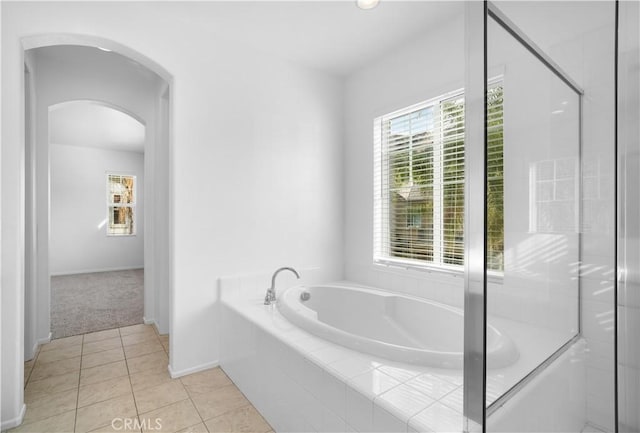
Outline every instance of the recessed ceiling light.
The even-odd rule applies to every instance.
[[[380,0],[356,0],[356,3],[359,8],[366,10],[375,8],[378,4]]]
[[[97,48],[100,50],[107,52],[111,52],[112,50],[110,49],[98,46]]]

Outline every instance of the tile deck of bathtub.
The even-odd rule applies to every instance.
[[[266,332],[294,348],[302,356],[339,379],[346,384],[346,403],[348,408],[362,399],[373,401],[378,409],[372,415],[372,424],[390,431],[396,431],[393,425],[385,425],[385,416],[391,420],[398,419],[404,424],[401,431],[436,431],[445,425],[451,426],[454,431],[462,431],[462,371],[436,369],[393,362],[351,350],[316,337],[296,327],[282,317],[275,307],[264,307],[261,300],[255,299],[249,307],[246,300],[227,301],[228,305],[247,319],[257,324]],[[367,420],[362,420],[366,426]]]
[[[364,397],[373,403],[372,428],[394,429],[393,419],[401,420],[405,426],[394,426],[405,431],[463,431],[463,421],[463,370],[442,369],[394,362],[352,350],[317,337],[293,325],[280,314],[275,306],[264,306],[261,298],[245,299],[238,297],[224,300],[226,304],[269,334],[295,349],[299,355],[309,360],[345,383],[347,395],[347,406],[356,404],[357,400]],[[490,403],[509,389],[565,341],[556,334],[528,327],[516,322],[502,320],[495,324],[501,329],[509,329],[508,334],[516,341],[532,342],[520,348],[520,359],[514,366],[492,371],[487,380],[487,399]]]

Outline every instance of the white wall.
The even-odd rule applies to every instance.
[[[73,100],[94,100],[119,108],[135,117],[147,126],[148,131],[145,136],[145,146],[152,155],[155,150],[155,102],[161,80],[152,72],[142,69],[123,57],[106,53],[93,48],[66,46],[53,49],[38,49],[26,51],[26,55],[33,58],[33,68],[36,72],[35,89],[35,145],[37,221],[38,226],[36,268],[36,293],[37,339],[42,340],[48,336],[50,324],[49,316],[50,300],[49,278],[51,273],[50,258],[50,189],[49,110],[58,104]],[[152,302],[155,293],[154,286],[145,284],[145,317],[154,318],[154,310],[146,304]],[[67,269],[55,269],[55,273],[82,270],[67,267]],[[147,175],[152,187],[154,178]],[[147,231],[154,229],[146,225]]]
[[[346,277],[350,280],[419,295],[461,307],[463,302],[463,275],[454,276],[440,273],[412,272],[397,268],[389,268],[373,264],[373,119],[384,114],[415,104],[464,87],[464,10],[461,6],[459,16],[452,21],[446,21],[413,40],[401,49],[388,53],[372,63],[347,77],[345,87],[345,267]]]
[[[450,24],[446,37],[437,38],[438,46],[412,56],[409,49],[396,56],[411,65],[409,77],[379,84],[393,66],[383,62],[352,75],[346,82],[346,122],[355,128],[346,131],[344,193],[342,163],[342,85],[339,79],[253,51],[219,35],[203,34],[172,19],[179,5],[168,3],[2,3],[2,78],[2,223],[3,347],[20,347],[22,319],[22,210],[5,203],[22,203],[21,166],[23,147],[20,38],[26,35],[67,32],[97,35],[123,43],[164,66],[173,75],[172,102],[171,190],[173,194],[170,279],[173,286],[171,368],[177,374],[216,363],[217,357],[215,280],[217,276],[270,270],[282,264],[328,268],[339,278],[342,270],[342,233],[345,237],[346,274],[349,278],[383,285],[396,279],[408,290],[428,292],[438,299],[460,306],[462,299],[462,279],[454,277],[418,278],[405,279],[394,272],[380,272],[371,267],[371,118],[386,112],[418,101],[461,86],[463,69],[442,64],[463,66],[463,23]],[[21,404],[22,357],[3,351],[2,418],[13,418]],[[609,137],[605,128],[600,136]],[[342,196],[346,197],[343,215]]]
[[[373,139],[372,122],[375,117],[464,87],[464,32],[462,14],[457,21],[443,23],[442,27],[433,29],[405,48],[386,55],[348,77],[346,85],[346,147],[345,151],[346,209],[345,247],[346,275],[348,279],[426,297],[462,308],[464,284],[462,276],[435,272],[412,271],[373,264]],[[521,147],[505,149],[511,157],[505,172],[506,207],[507,274],[504,283],[492,284],[494,298],[500,298],[492,307],[492,314],[564,331],[573,336],[577,321],[577,282],[575,278],[578,240],[575,232],[567,238],[567,254],[552,262],[527,260],[528,266],[522,266],[521,246],[528,243],[532,247],[549,241],[543,236],[529,235],[529,214],[521,215],[529,206],[529,190],[528,166],[522,171],[523,161],[550,158],[553,153],[541,148],[526,157],[520,150],[526,149],[533,136],[521,122],[510,122],[512,137],[525,137],[529,141]],[[528,95],[522,94],[521,71],[513,70],[503,84],[514,96],[505,111],[525,112],[512,104],[514,98],[531,101]],[[559,296],[552,286],[566,283],[572,286],[566,295]],[[490,77],[505,74],[504,66],[491,66]],[[526,309],[522,308],[522,298],[525,294],[529,300]],[[543,283],[540,275],[556,275]],[[578,125],[573,123],[574,146]],[[536,95],[539,103],[545,102],[542,95]],[[540,290],[540,284],[545,284],[545,290]],[[540,136],[546,128],[539,128]],[[501,292],[502,285],[509,289]],[[570,279],[560,280],[568,275]],[[501,60],[493,63],[505,63]]]
[[[121,108],[140,119],[152,130],[147,133],[145,146],[149,148],[149,153],[154,154],[155,114],[161,81],[157,76],[125,58],[115,63],[80,55],[71,55],[62,60],[59,55],[48,57],[38,50],[31,50],[24,54],[32,69],[34,106],[34,150],[31,154],[34,159],[36,209],[30,201],[26,213],[32,212],[37,222],[37,236],[32,236],[37,243],[38,255],[29,263],[19,263],[22,256],[23,206],[13,206],[14,217],[20,224],[16,227],[3,224],[10,220],[3,216],[2,233],[9,233],[8,242],[16,242],[15,246],[4,251],[13,251],[18,267],[9,267],[16,272],[3,273],[3,287],[8,286],[12,278],[19,278],[11,286],[16,288],[17,302],[23,303],[25,299],[20,300],[22,292],[22,266],[28,265],[34,269],[33,285],[25,286],[28,304],[23,307],[11,307],[12,314],[18,314],[17,321],[24,321],[29,332],[22,337],[22,327],[16,324],[3,327],[14,331],[18,340],[24,339],[25,360],[29,358],[36,342],[46,342],[49,336],[50,321],[49,256],[49,172],[48,117],[49,107],[62,102],[87,99],[101,101]],[[21,154],[20,137],[13,140],[19,161],[14,161],[6,171],[3,166],[3,174],[18,169],[13,175],[20,178],[24,165]],[[145,285],[145,315],[155,321],[153,303],[155,287]],[[7,194],[3,194],[3,201],[13,194],[19,194],[13,198],[18,203],[24,200],[25,188],[20,182],[11,181]],[[21,396],[8,385],[3,391],[7,390],[15,400],[3,398],[3,413],[7,405],[20,405]],[[6,300],[2,307],[10,305],[9,294],[2,292]],[[3,145],[1,152],[11,154],[10,146]],[[14,95],[22,110],[22,95]],[[168,316],[161,318],[167,329],[169,320]],[[13,122],[24,122],[23,116],[19,115]],[[8,369],[17,360],[9,358]],[[13,384],[22,388],[22,379]],[[9,260],[10,256],[5,254],[2,258]],[[21,359],[17,368],[23,368]],[[14,407],[9,413],[18,413]],[[167,227],[160,227],[166,233]],[[3,126],[7,121],[3,116]],[[2,143],[7,143],[5,135]],[[18,62],[22,65],[21,55]],[[150,230],[148,223],[145,231]]]
[[[144,155],[139,153],[101,149],[60,144],[50,144],[51,199],[50,254],[50,270],[52,275],[140,268],[144,267]],[[136,222],[136,234],[132,236],[107,236],[106,173],[116,173],[136,176],[136,205],[134,218]]]
[[[602,193],[583,207],[582,249],[583,271],[581,280],[583,333],[588,340],[585,375],[589,421],[611,429],[613,393],[612,356],[612,333],[607,319],[612,312],[613,240],[612,164],[613,160],[613,2],[549,2],[542,5],[538,2],[499,2],[508,16],[565,70],[585,90],[583,118],[583,164],[599,166],[598,189]],[[460,87],[463,83],[464,63],[463,24],[448,24],[448,29],[431,29],[431,44],[428,35],[419,43],[387,56],[349,76],[346,83],[345,204],[345,272],[348,279],[427,297],[456,306],[463,304],[463,280],[457,277],[373,266],[372,222],[373,218],[373,188],[372,121],[375,117]],[[534,299],[519,296],[531,292],[513,280],[508,293],[504,290],[493,310],[504,316],[547,325],[555,321],[554,327],[570,331],[574,329],[577,300],[575,294],[575,263],[577,240],[575,236],[568,236],[571,254],[565,255],[562,263],[544,262],[549,269],[529,269],[543,274],[561,266],[574,274],[565,286],[572,287],[566,295],[559,293],[557,282],[547,281],[543,289]],[[513,245],[520,243],[527,230],[513,225],[521,221],[513,221],[507,237]],[[505,180],[505,187],[513,192],[522,174],[511,168],[513,178]],[[516,216],[519,204],[510,210]],[[496,295],[496,286],[492,286],[491,294]],[[549,315],[548,306],[553,306],[553,313]]]
[[[445,273],[406,270],[373,264],[373,140],[372,121],[376,117],[443,94],[464,87],[464,22],[461,8],[459,17],[453,21],[445,21],[440,28],[432,28],[403,49],[387,54],[348,77],[346,84],[346,116],[345,173],[346,179],[345,260],[346,277],[351,280],[426,297],[459,307],[463,306],[464,283],[461,271],[457,276]],[[529,241],[528,215],[518,215],[528,208],[528,169],[523,175],[519,161],[506,169],[506,191],[511,194],[506,201],[507,225],[525,223],[524,227],[508,226],[506,235],[507,247],[513,253],[507,256],[507,264],[510,268],[504,283],[493,284],[491,312],[511,319],[570,332],[574,331],[577,318],[577,285],[574,266],[571,282],[573,295],[556,297],[551,287],[540,292],[540,276],[551,269],[532,269],[531,260],[528,267],[516,266],[518,246]],[[570,241],[571,253],[551,263],[540,261],[533,264],[539,267],[555,266],[563,276],[567,276],[568,264],[577,262],[577,237],[574,233]],[[516,78],[520,72],[513,70],[509,87],[518,98],[527,99],[526,95],[520,94],[519,83]],[[522,309],[522,298],[525,294],[530,301],[535,302],[536,308]],[[518,130],[522,125],[512,127],[512,136],[517,137],[530,132]],[[523,159],[522,151],[507,149],[515,160]],[[504,67],[492,67],[491,77],[504,73]],[[552,308],[554,314],[539,314]],[[550,280],[544,283],[548,286],[558,282]],[[513,188],[517,184],[524,188],[524,196],[521,189]],[[567,309],[572,307],[572,315],[566,314]],[[521,284],[528,278],[528,288]],[[503,285],[509,289],[501,291]],[[530,277],[535,273],[539,278]]]
[[[342,277],[342,84],[338,78],[233,44],[233,39],[193,33],[195,29],[174,18],[176,9],[185,5],[168,3],[3,3],[2,181],[20,178],[20,157],[23,147],[20,110],[22,94],[21,78],[16,69],[21,70],[20,38],[27,35],[70,32],[96,35],[123,43],[166,68],[172,76],[172,142],[170,159],[172,204],[171,258],[170,277],[173,288],[170,367],[175,375],[213,364],[218,360],[215,281],[218,276],[256,271],[269,271],[283,265],[329,268],[336,279]],[[22,213],[18,208],[3,208],[3,284],[14,289],[16,302],[21,302],[20,244]],[[17,414],[21,393],[17,382],[3,388],[3,418]],[[21,203],[21,186],[12,184],[3,191],[3,201]],[[6,366],[9,378],[19,374],[21,356]],[[23,322],[21,308],[11,323],[12,328]],[[20,333],[9,333],[8,338],[22,338]]]
[[[148,270],[151,265],[151,272],[145,272],[145,278],[150,275],[151,279],[147,282],[155,289],[155,295],[152,300],[154,313],[153,318],[161,334],[168,334],[170,330],[170,290],[171,272],[170,263],[171,241],[170,232],[166,228],[171,227],[171,217],[170,212],[155,212],[146,215],[154,230],[153,235],[145,237],[145,261]],[[170,209],[170,161],[169,157],[171,132],[170,125],[170,88],[167,86],[156,98],[157,138],[153,151],[147,154],[149,161],[145,161],[146,166],[151,168],[156,174],[153,187],[147,188],[153,192],[154,209]]]
[[[25,359],[31,359],[35,356],[38,344],[38,329],[45,327],[38,323],[43,321],[37,314],[37,270],[35,265],[37,252],[37,232],[35,223],[36,176],[35,127],[36,100],[35,59],[29,53],[25,53],[25,205],[25,320],[25,327],[24,346]],[[39,336],[44,341],[49,338],[48,334]]]
[[[228,41],[222,46],[216,44],[206,49],[217,54],[212,61],[186,71],[177,64],[169,67],[175,76],[172,164],[173,174],[173,300],[171,366],[174,373],[186,372],[190,368],[209,365],[217,361],[215,277],[219,276],[273,270],[282,265],[331,268],[336,278],[342,277],[342,218],[341,85],[338,79],[308,69],[229,46]]]

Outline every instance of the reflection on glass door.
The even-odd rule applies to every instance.
[[[486,403],[489,408],[500,399],[504,399],[546,362],[558,355],[575,340],[579,333],[580,194],[581,116],[581,91],[522,38],[516,30],[506,27],[510,23],[502,21],[499,12],[490,14],[487,23],[487,70],[489,78],[487,104],[487,266]],[[505,351],[505,341],[509,342],[509,348]],[[493,336],[502,335],[502,340]]]

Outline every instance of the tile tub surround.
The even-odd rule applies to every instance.
[[[128,419],[143,426],[142,431],[177,432],[246,432],[265,433],[272,429],[220,368],[214,368],[172,380],[167,370],[169,338],[165,335],[157,335],[154,328],[148,325],[135,325],[55,340],[42,346],[35,359],[25,363],[25,400],[27,408],[23,424],[9,432],[64,432],[141,431],[140,429],[129,428],[123,423],[111,425],[114,418]],[[156,419],[161,419],[161,429],[156,425]]]
[[[462,371],[434,368],[398,363],[357,352],[316,337],[296,327],[281,316],[276,307],[262,305],[263,289],[251,288],[251,279],[244,283],[221,281],[221,366],[255,406],[278,431],[462,431]],[[550,333],[536,343],[521,349],[521,358],[514,366],[489,371],[487,399],[494,400],[521,378],[523,372],[540,363],[548,348],[561,343],[561,336]],[[524,324],[504,323],[496,326],[514,332],[514,340],[527,337],[527,333],[540,331],[531,329]],[[524,408],[537,395],[529,391],[536,388],[529,385],[519,393],[518,406]],[[569,353],[567,362],[579,361],[582,351],[577,355]]]
[[[249,306],[244,299],[222,299],[221,367],[277,431],[367,432],[372,431],[438,431],[441,426],[460,426],[453,431],[462,431],[461,397],[462,371],[436,369],[391,362],[359,353],[315,337],[293,326],[275,308],[264,306],[257,297]]]

